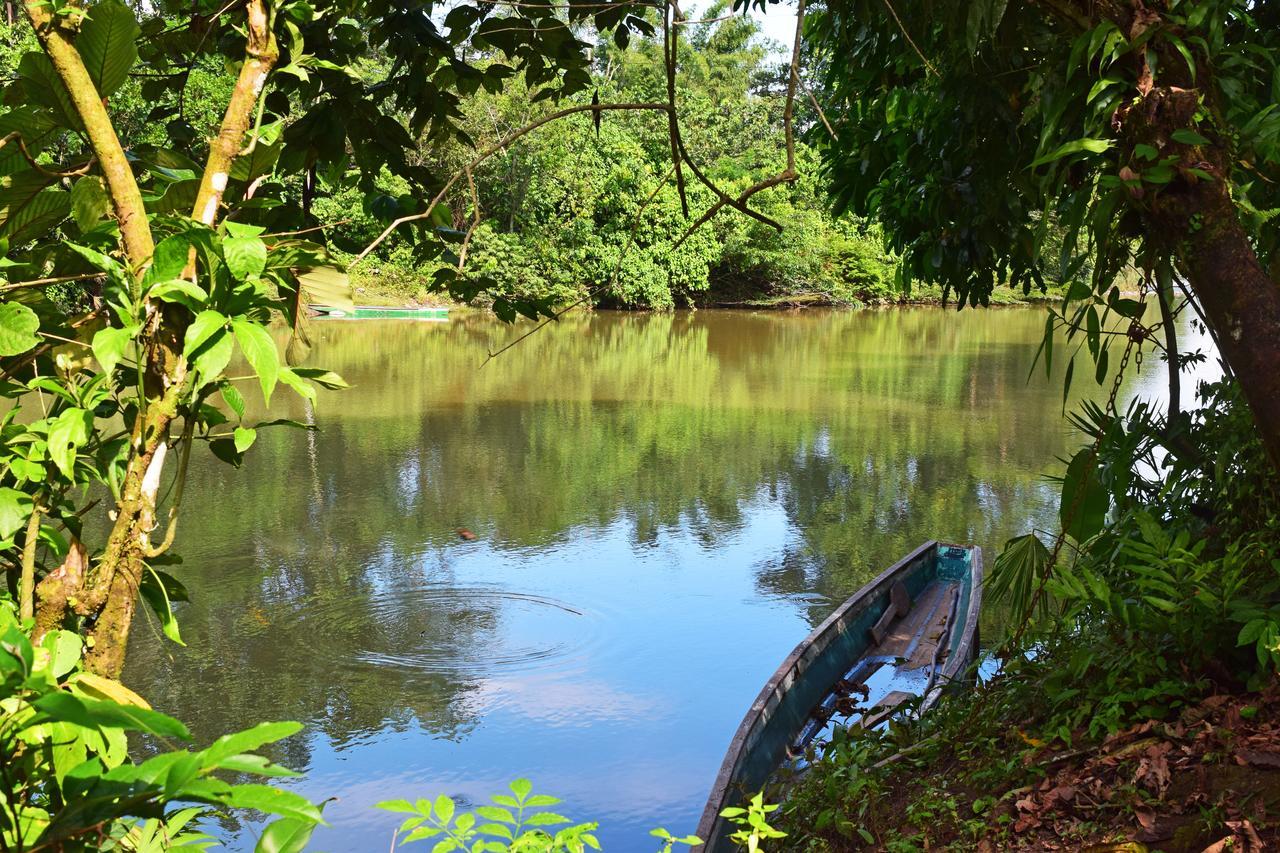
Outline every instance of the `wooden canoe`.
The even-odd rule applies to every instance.
[[[848,724],[879,725],[900,711],[901,703],[919,696],[918,713],[935,704],[943,689],[964,680],[976,658],[982,579],[981,548],[930,542],[921,545],[843,603],[791,653],[765,685],[738,728],[711,791],[696,834],[705,841],[705,853],[724,853],[734,848],[728,837],[732,826],[719,816],[723,808],[738,805],[764,787],[782,766],[799,758],[811,742],[842,715]]]

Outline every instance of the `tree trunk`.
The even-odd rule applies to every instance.
[[[1272,465],[1280,472],[1280,285],[1268,275],[1259,262],[1223,179],[1180,182],[1176,192],[1163,192],[1152,206],[1152,226],[1177,241],[1174,248],[1179,266],[1214,331],[1219,347],[1247,399]]]
[[[1268,275],[1257,258],[1230,194],[1231,157],[1226,144],[1212,139],[1202,144],[1182,144],[1172,137],[1177,130],[1196,127],[1196,115],[1201,105],[1198,91],[1174,86],[1151,87],[1142,97],[1117,111],[1114,120],[1131,146],[1142,143],[1155,147],[1163,155],[1177,155],[1178,178],[1145,198],[1135,198],[1134,203],[1143,216],[1146,234],[1172,255],[1190,285],[1247,400],[1273,467],[1280,472],[1280,285]]]

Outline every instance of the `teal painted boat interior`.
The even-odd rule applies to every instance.
[[[976,650],[975,582],[981,583],[980,552],[978,548],[926,542],[858,592],[807,637],[783,663],[752,706],[734,738],[713,789],[699,832],[709,853],[734,849],[727,839],[729,826],[717,817],[722,808],[738,804],[765,787],[786,767],[799,770],[803,759],[797,760],[797,750],[824,739],[821,734],[850,721],[815,718],[815,709],[834,704],[834,685],[843,679],[865,685],[870,691],[863,706],[869,709],[894,690],[922,696],[921,711],[931,704],[947,681],[967,671]],[[876,657],[870,631],[891,605],[890,589],[900,581],[913,602],[919,601],[930,587],[943,582],[930,613],[938,612],[953,589],[959,590],[954,611],[949,620],[945,655],[939,654],[933,664],[906,674],[886,658]]]

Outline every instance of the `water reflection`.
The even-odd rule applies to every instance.
[[[263,719],[299,719],[308,726],[274,757],[311,772],[298,787],[317,798],[337,795],[315,844],[326,849],[369,849],[389,839],[395,819],[368,809],[378,799],[442,792],[479,801],[518,774],[565,798],[566,814],[602,820],[608,850],[648,852],[647,829],[658,824],[689,831],[733,728],[758,687],[806,630],[893,559],[930,536],[989,547],[1055,515],[1055,492],[1040,476],[1069,446],[1058,381],[1026,380],[1044,318],[1030,310],[946,312],[926,309],[883,312],[610,314],[565,318],[484,367],[485,355],[521,331],[475,316],[440,324],[387,321],[317,324],[312,362],[336,369],[355,386],[342,394],[323,394],[315,413],[290,400],[288,417],[315,422],[320,431],[265,430],[244,472],[195,461],[179,546],[187,562],[176,570],[194,597],[179,613],[190,646],[178,649],[139,629],[125,678],[160,707],[188,721],[200,742]],[[233,844],[251,848],[253,830],[231,828]],[[459,540],[460,526],[477,533],[477,541]]]

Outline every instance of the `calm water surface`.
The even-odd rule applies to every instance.
[[[564,319],[484,367],[485,354],[520,332],[478,315],[440,324],[400,321],[316,322],[311,363],[336,369],[355,387],[307,409],[282,389],[272,414],[314,421],[319,431],[264,430],[242,472],[208,459],[195,460],[178,543],[186,562],[175,570],[193,594],[179,614],[187,648],[168,644],[144,623],[135,629],[125,681],[190,725],[199,743],[265,719],[299,719],[305,731],[281,745],[273,757],[308,774],[295,788],[318,800],[335,796],[312,846],[330,851],[387,849],[396,817],[371,808],[379,800],[442,793],[478,804],[519,774],[566,801],[558,809],[576,820],[599,820],[606,850],[651,852],[650,827],[690,832],[731,734],[762,683],[809,628],[891,561],[928,537],[973,542],[988,549],[1056,515],[1055,490],[1041,478],[1074,443],[1061,417],[1061,382],[1026,376],[1044,324],[1039,310],[876,312],[598,314]],[[258,826],[229,824],[222,829],[234,849],[251,849]],[[1159,394],[1163,367],[1153,359],[1133,390]]]

